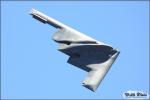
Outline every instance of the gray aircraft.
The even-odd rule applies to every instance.
[[[34,9],[32,9],[30,13],[33,17],[34,18],[44,23],[45,23],[49,24],[57,29],[57,31],[52,37],[53,40],[59,43],[59,47],[58,50],[64,53],[69,56],[69,58],[67,62],[71,64],[88,72],[88,74],[84,81],[82,82],[83,86],[93,91],[96,91],[100,83],[108,71],[115,60],[119,54],[120,53],[119,50],[115,49],[109,45],[105,44],[83,34],[84,33],[79,32],[68,26],[63,24],[60,22],[38,11]]]

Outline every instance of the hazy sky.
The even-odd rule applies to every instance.
[[[84,2],[78,1],[61,1],[63,2],[57,1],[44,2],[34,1],[25,2],[15,1],[11,2],[2,1],[1,8],[1,30],[1,67],[2,98],[5,99],[18,99],[16,98],[25,99],[69,99],[90,99],[117,98],[123,99],[122,94],[129,90],[138,91],[142,91],[148,94],[149,84],[149,17],[148,2],[143,2],[139,1],[137,2],[111,1],[103,2],[93,1],[95,2],[88,1]],[[95,39],[103,42],[107,44],[111,45],[115,48],[119,49],[121,52],[119,56],[113,65],[95,93],[83,87],[81,84],[85,77],[86,77],[87,73],[80,69],[67,63],[68,56],[58,51],[57,52],[58,44],[51,39],[53,33],[56,32],[56,29],[46,24],[43,24],[33,18],[28,14],[32,7],[78,30]]]

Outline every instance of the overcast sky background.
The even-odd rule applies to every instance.
[[[148,94],[149,84],[149,18],[148,1],[143,2],[139,1],[132,2],[130,1],[126,2],[122,1],[93,2],[89,1],[87,2],[76,1],[72,2],[68,1],[59,1],[43,2],[35,1],[25,2],[15,1],[11,2],[2,1],[1,8],[1,30],[1,71],[2,98],[5,99],[51,99],[92,99],[117,98],[123,99],[122,94],[129,90],[143,91]],[[119,56],[113,65],[95,93],[83,87],[81,84],[85,77],[86,77],[87,73],[80,69],[67,63],[68,56],[58,51],[57,52],[58,44],[51,39],[52,34],[57,31],[56,29],[46,24],[42,24],[42,23],[32,18],[29,14],[30,8],[34,8],[78,30],[95,39],[103,42],[107,44],[111,45],[115,48],[119,49],[121,52]]]

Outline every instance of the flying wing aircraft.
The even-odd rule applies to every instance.
[[[120,53],[119,50],[115,49],[109,45],[105,44],[90,37],[66,25],[65,25],[58,21],[38,11],[34,9],[32,9],[30,13],[33,17],[34,18],[42,22],[43,23],[45,23],[49,24],[57,29],[57,31],[52,37],[52,39],[58,43],[59,43],[59,47],[58,50],[64,53],[69,56],[68,63],[73,65],[86,71],[88,74],[84,81],[82,82],[83,86],[93,91],[96,91],[100,83],[108,71],[115,60],[119,54]]]

